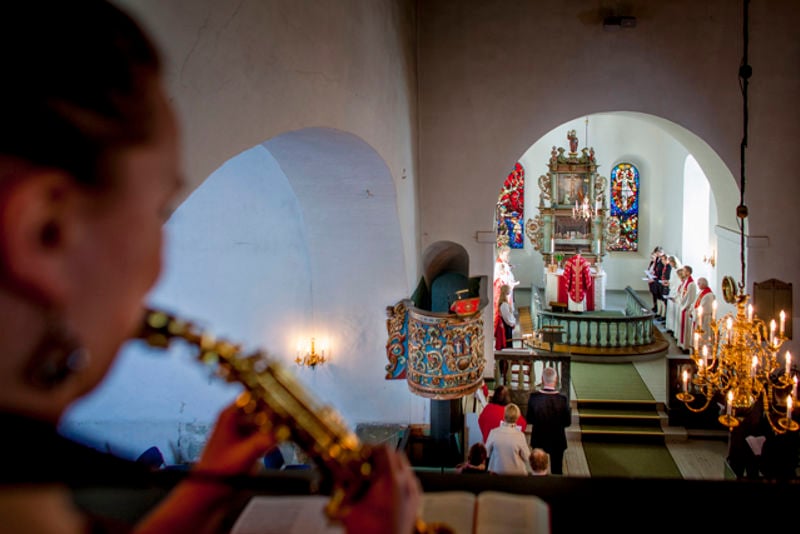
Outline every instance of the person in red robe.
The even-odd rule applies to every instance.
[[[591,264],[579,253],[566,261],[563,274],[560,278],[559,283],[559,300],[563,302],[562,298],[568,299],[568,308],[571,310],[594,310],[594,303],[593,280],[591,272]]]

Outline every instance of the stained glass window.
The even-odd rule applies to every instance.
[[[497,247],[506,246],[515,249],[523,248],[524,193],[524,169],[518,161],[505,181],[498,199],[497,210]]]
[[[619,163],[612,168],[610,176],[611,192],[609,227],[613,236],[608,245],[608,250],[615,251],[637,251],[638,247],[639,173],[637,168],[629,163]]]

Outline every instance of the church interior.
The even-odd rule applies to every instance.
[[[213,1],[118,0],[154,37],[164,56],[167,87],[180,118],[187,187],[165,226],[164,273],[148,298],[149,304],[191,321],[216,336],[268,354],[288,367],[302,386],[364,436],[387,430],[412,452],[413,433],[433,432],[437,425],[460,428],[456,456],[481,437],[473,425],[480,405],[473,395],[482,381],[492,389],[501,382],[492,330],[491,287],[473,319],[484,327],[468,340],[481,363],[471,368],[472,386],[448,390],[443,401],[425,385],[399,371],[392,377],[387,310],[417,293],[436,274],[459,270],[464,279],[492,278],[497,254],[497,200],[507,176],[518,163],[526,175],[519,246],[510,251],[519,306],[533,316],[521,332],[535,337],[542,324],[538,313],[548,306],[546,273],[558,247],[547,232],[524,226],[550,208],[541,181],[558,146],[568,153],[590,148],[610,210],[612,168],[625,161],[639,169],[636,248],[611,250],[605,221],[592,230],[585,244],[593,265],[603,264],[603,294],[593,302],[596,309],[625,309],[627,298],[650,303],[644,272],[657,245],[708,280],[722,315],[736,312],[736,303],[724,299],[729,276],[749,295],[758,283],[776,280],[790,288],[784,294],[789,325],[800,256],[796,233],[800,214],[791,204],[800,194],[791,141],[800,137],[800,39],[800,4],[794,0],[677,0],[665,2],[601,0],[480,2],[475,0]],[[797,480],[739,480],[724,468],[729,429],[714,423],[684,434],[673,457],[682,473],[594,474],[580,446],[580,423],[575,422],[564,476],[459,478],[451,460],[419,458],[418,473],[426,493],[449,489],[497,490],[539,495],[550,505],[552,532],[568,532],[601,524],[627,530],[796,524],[787,509],[800,498]],[[99,389],[71,408],[60,430],[93,446],[132,459],[156,445],[169,465],[189,464],[196,458],[218,413],[242,391],[197,363],[184,345],[162,352],[132,339]],[[669,361],[689,362],[663,327],[653,326],[660,350],[631,360],[662,413],[675,406],[680,380]],[[614,353],[604,342],[572,361],[571,402],[577,419],[579,389],[607,379],[591,365]],[[308,473],[281,471],[252,484],[254,490],[269,493],[304,491]],[[748,6],[748,131],[743,146],[743,4]],[[86,499],[124,515],[138,514],[147,502],[120,484],[124,503]],[[576,347],[546,351],[544,343],[536,349],[563,359]],[[788,335],[781,350],[800,353],[798,344]],[[743,230],[736,209],[744,203],[749,213]],[[457,256],[440,256],[442,243],[455,246]],[[570,132],[577,136],[577,150],[570,150]],[[686,428],[686,420],[663,424]],[[533,387],[542,368],[534,366]]]

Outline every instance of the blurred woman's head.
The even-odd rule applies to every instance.
[[[152,44],[133,20],[104,0],[61,1],[46,0],[4,4],[0,49],[7,82],[0,86],[0,106],[3,118],[0,135],[0,316],[10,327],[0,340],[12,355],[2,365],[0,374],[10,373],[5,382],[20,380],[58,396],[60,405],[94,387],[105,374],[122,342],[132,334],[141,316],[142,300],[157,278],[161,267],[162,227],[181,179],[177,120],[161,85],[160,61]],[[64,358],[72,358],[65,372],[48,382],[47,373]],[[14,390],[0,395],[0,405],[13,403]],[[84,357],[78,366],[74,362],[79,346]],[[54,404],[35,409],[53,410]]]

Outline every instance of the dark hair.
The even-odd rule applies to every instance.
[[[4,3],[0,28],[0,56],[6,78],[0,89],[0,155],[21,159],[37,165],[64,170],[80,183],[95,186],[107,184],[106,168],[115,149],[146,142],[153,134],[153,100],[147,96],[149,81],[160,73],[160,60],[153,44],[130,17],[105,0],[83,0],[76,2],[60,0],[38,0]]]
[[[476,466],[480,465],[484,463],[487,457],[487,450],[485,446],[482,442],[476,442],[470,447],[467,460],[470,465]]]
[[[510,392],[504,385],[499,385],[494,391],[491,398],[489,399],[489,403],[496,404],[503,406],[507,405],[511,401]]]

